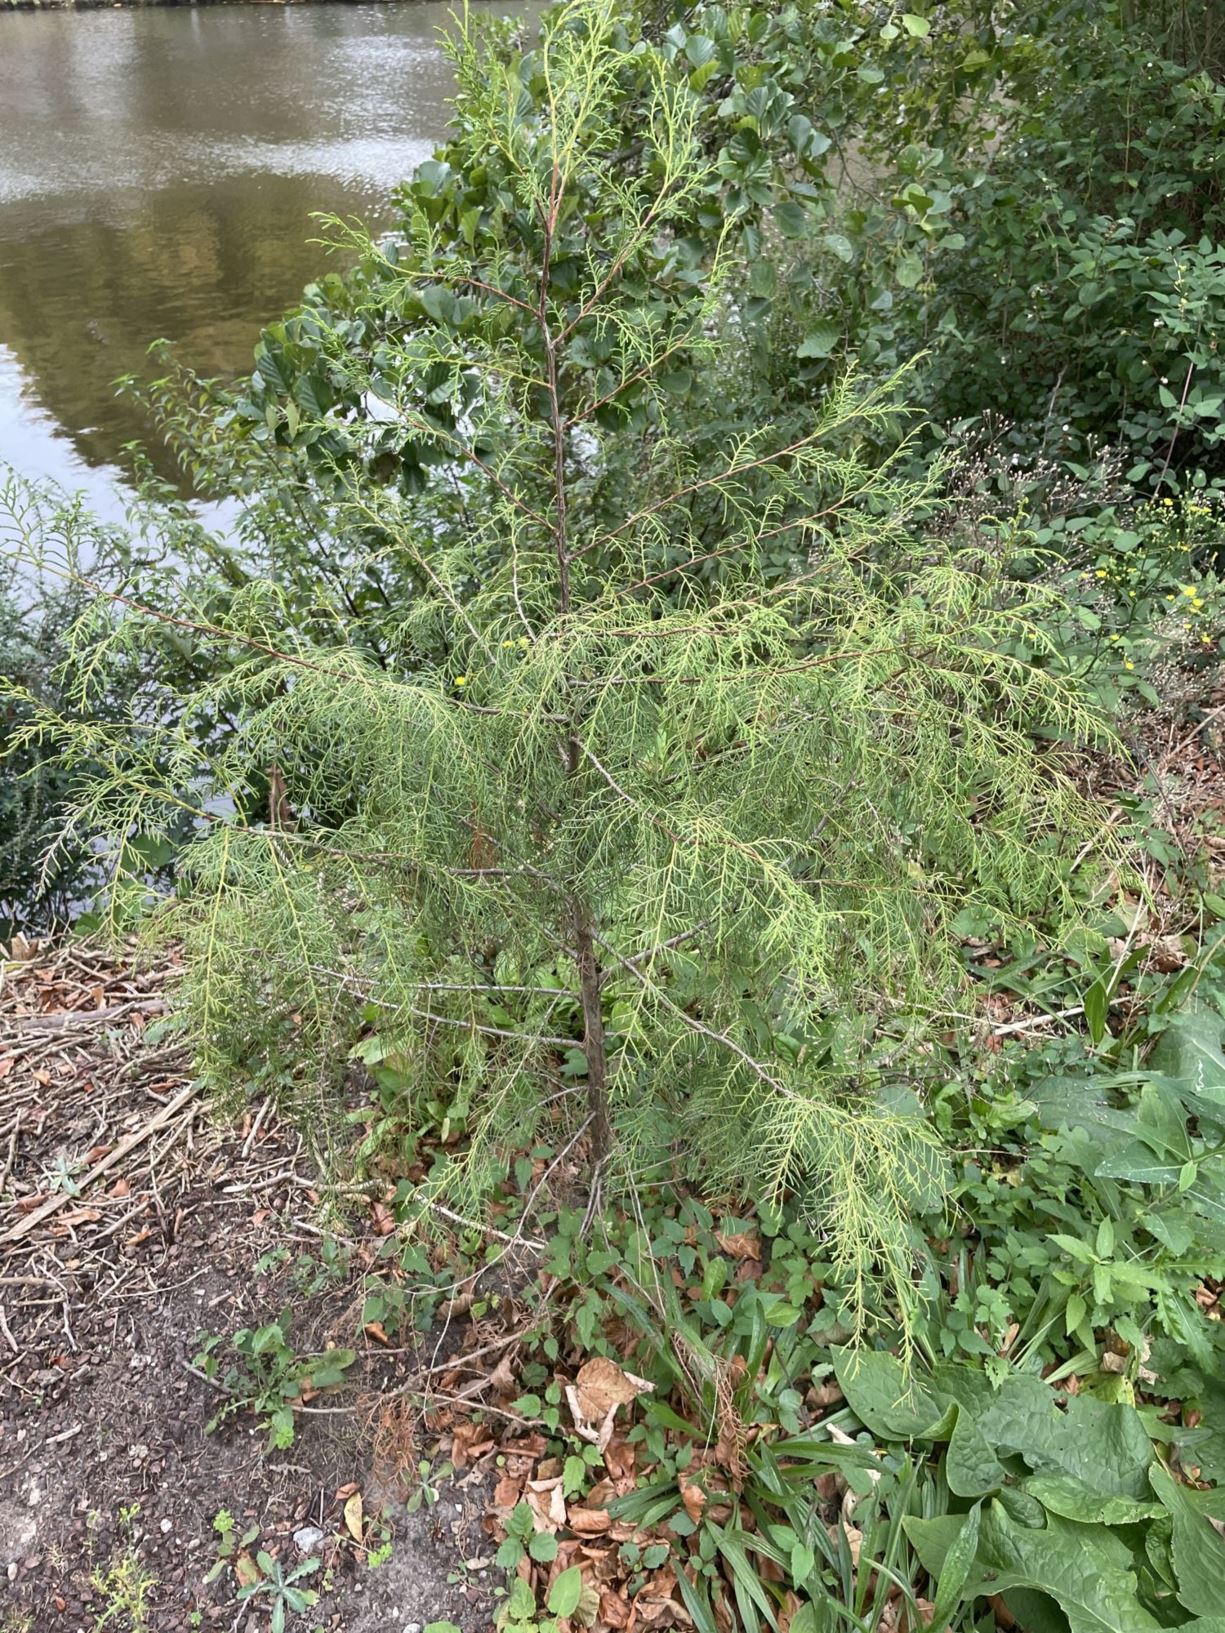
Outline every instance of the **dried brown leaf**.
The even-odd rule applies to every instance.
[[[571,1530],[582,1536],[598,1535],[608,1532],[612,1525],[612,1517],[606,1510],[597,1508],[572,1506],[568,1510],[566,1523]]]
[[[707,1493],[699,1484],[682,1473],[678,1475],[678,1483],[684,1508],[689,1518],[696,1525],[701,1521],[707,1502]]]
[[[716,1233],[716,1239],[721,1247],[738,1262],[746,1259],[761,1260],[761,1243],[756,1234],[747,1232],[739,1233]]]
[[[575,1379],[575,1390],[580,1410],[589,1423],[601,1422],[609,1411],[631,1402],[640,1394],[654,1389],[652,1384],[625,1371],[616,1363],[605,1357],[594,1357],[581,1367]]]
[[[606,1589],[599,1596],[599,1618],[610,1628],[616,1630],[624,1629],[630,1624],[631,1608],[626,1600],[618,1594]]]

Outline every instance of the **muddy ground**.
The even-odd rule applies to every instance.
[[[205,1432],[228,1397],[196,1364],[202,1335],[262,1324],[292,1305],[294,1344],[305,1353],[353,1343],[360,1325],[361,1276],[372,1260],[379,1219],[347,1217],[339,1265],[320,1268],[319,1179],[297,1136],[263,1107],[227,1122],[194,1091],[173,1039],[159,1040],[164,975],[116,963],[88,946],[67,943],[6,962],[0,994],[0,1630],[4,1633],[94,1633],[94,1629],[267,1630],[275,1600],[266,1589],[240,1605],[235,1560],[257,1582],[261,1549],[284,1572],[313,1557],[321,1564],[297,1585],[319,1591],[318,1604],[288,1615],[288,1629],[402,1633],[445,1619],[467,1632],[490,1627],[486,1475],[470,1469],[446,1481],[410,1514],[420,1460],[445,1452],[426,1420],[404,1410],[390,1441],[378,1409],[422,1360],[366,1338],[343,1388],[323,1391],[298,1412],[294,1444],[275,1452],[248,1410]],[[219,1564],[221,1511],[234,1517],[230,1556]]]

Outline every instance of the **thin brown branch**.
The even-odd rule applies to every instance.
[[[734,459],[721,470],[709,476],[695,480],[644,507],[607,532],[600,535],[573,553],[575,559],[592,550],[611,542],[643,521],[696,494],[757,469],[761,469],[793,455],[812,445],[820,433],[812,432],[786,446],[742,463]]]

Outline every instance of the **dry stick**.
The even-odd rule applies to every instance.
[[[547,1244],[537,1239],[518,1235],[513,1236],[494,1228],[469,1219],[437,1202],[429,1201],[426,1205],[433,1211],[458,1224],[494,1237],[511,1245],[520,1245],[538,1251],[545,1251]]]
[[[139,1010],[147,1014],[163,1014],[169,1007],[165,1000],[136,997],[95,1010],[69,1010],[56,1014],[42,1014],[18,1016],[16,1022],[19,1031],[24,1029],[59,1031],[112,1021],[135,1010]]]
[[[94,1165],[79,1183],[76,1194],[81,1194],[97,1179],[114,1167],[180,1111],[196,1093],[198,1085],[193,1082],[184,1089],[141,1129],[123,1139],[110,1154]],[[68,1193],[64,1192],[52,1198],[0,1236],[0,1246],[23,1239],[41,1222],[55,1213],[71,1199]]]
[[[16,1148],[24,1115],[25,1107],[18,1107],[10,1138],[3,1171],[0,1175],[0,1197],[3,1197],[14,1164]]]
[[[1179,427],[1175,422],[1157,485],[1158,490],[1165,479],[1171,462]],[[1193,361],[1189,363],[1180,400],[1177,407],[1180,414],[1185,407],[1194,373],[1195,365]]]
[[[1221,705],[1210,710],[1186,736],[1165,756],[1164,764],[1177,759],[1186,751],[1197,736],[1216,719],[1225,713],[1225,705]]]
[[[1000,1037],[1031,1030],[1044,1025],[1083,1014],[1084,1005],[1077,1005],[1061,1010],[1029,1017],[993,1027],[991,1036]]]

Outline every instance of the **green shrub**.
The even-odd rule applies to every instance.
[[[861,145],[875,173],[844,210],[843,226],[855,293],[837,346],[889,363],[924,350],[927,412],[942,426],[991,416],[1013,426],[1015,449],[1081,462],[1105,446],[1125,449],[1128,480],[1153,490],[1194,471],[1225,475],[1220,432],[1225,386],[1216,340],[1225,318],[1225,83],[1167,53],[1190,45],[1158,7],[1058,2],[1025,9],[1005,26],[983,29],[981,7],[949,6],[926,42],[933,84],[910,81],[890,106],[865,110]],[[966,95],[950,115],[947,85],[990,83],[992,96]]]
[[[38,706],[53,707],[60,696],[56,670],[66,657],[68,633],[92,598],[67,578],[39,570],[23,544],[42,550],[47,547],[49,513],[37,496],[9,477],[0,486],[0,526],[11,549],[0,556],[0,677],[29,693],[28,701],[10,694],[0,711],[0,939],[16,930],[38,929],[67,918],[87,893],[92,857],[87,843],[58,843],[73,791],[73,779],[55,749],[37,741],[21,741],[23,731],[32,724]],[[71,536],[77,518],[65,510],[60,519],[64,538]]]
[[[184,504],[146,474],[129,506],[126,526],[101,523],[75,498],[52,484],[32,484],[0,466],[0,927],[42,930],[68,922],[87,909],[109,870],[97,828],[75,824],[70,813],[85,781],[104,774],[125,737],[150,742],[150,727],[169,718],[177,691],[205,682],[215,659],[186,621],[174,621],[180,596],[193,599],[205,622],[248,575],[233,546],[208,538]],[[149,884],[164,875],[193,819],[187,806],[159,840],[135,833],[130,814],[110,831],[122,839],[126,898],[133,907],[146,898]],[[159,611],[161,638],[139,654],[104,653],[107,632],[133,603]],[[55,736],[80,718],[91,723],[95,758],[72,766],[61,757]],[[223,705],[202,707],[182,726],[200,748],[230,728]]]
[[[719,163],[703,156],[688,64],[623,37],[607,6],[588,3],[552,15],[530,64],[459,37],[457,138],[410,183],[406,236],[393,252],[361,243],[383,301],[412,321],[358,354],[345,323],[317,336],[322,365],[386,411],[372,426],[301,412],[289,436],[384,446],[387,425],[446,475],[438,510],[383,483],[375,459],[335,464],[331,524],[349,541],[389,539],[416,586],[386,618],[389,658],[372,658],[348,609],[320,584],[309,620],[281,584],[251,583],[211,616],[180,600],[178,614],[221,655],[213,679],[179,695],[169,721],[115,736],[87,720],[42,720],[74,769],[107,754],[80,806],[85,821],[121,835],[197,823],[168,925],[189,947],[186,997],[202,1066],[213,1079],[240,1080],[273,1038],[293,1052],[301,1085],[332,1086],[370,1027],[429,1093],[440,1079],[472,1110],[469,1168],[443,1163],[431,1182],[449,1194],[482,1187],[527,1140],[589,1147],[596,1191],[613,1156],[650,1166],[679,1138],[699,1152],[709,1178],[769,1194],[800,1184],[827,1221],[861,1313],[878,1269],[905,1301],[912,1271],[907,1209],[939,1193],[939,1168],[900,1049],[951,1003],[961,969],[953,920],[965,901],[1008,921],[1038,909],[1075,912],[1071,862],[1095,822],[1057,749],[1034,753],[1033,727],[1072,737],[1099,729],[1077,688],[1003,654],[1010,639],[1040,647],[1042,598],[1018,599],[997,559],[932,537],[926,492],[857,456],[897,415],[891,396],[838,388],[804,429],[784,435],[767,417],[701,438],[673,402],[676,375],[717,381],[736,340],[724,298],[744,270],[730,240],[710,267],[686,248],[685,232],[715,184]],[[118,619],[105,604],[90,638],[130,663],[166,619]],[[618,162],[621,78],[646,85],[639,171]],[[235,724],[225,741],[200,745],[190,726],[225,712]],[[280,791],[257,821],[249,789],[263,775]]]

